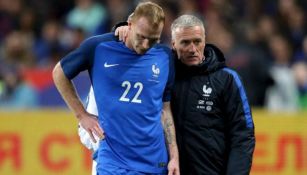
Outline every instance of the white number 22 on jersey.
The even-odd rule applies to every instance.
[[[119,100],[122,101],[126,102],[130,102],[130,99],[126,97],[129,92],[129,91],[131,87],[131,83],[129,81],[125,81],[122,83],[122,87],[126,88],[124,92],[120,98]],[[143,84],[139,82],[136,82],[133,87],[134,88],[138,88],[138,91],[137,92],[131,101],[133,103],[142,103],[142,100],[138,98],[141,93],[143,89]]]

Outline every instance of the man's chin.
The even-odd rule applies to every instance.
[[[190,61],[183,63],[188,66],[195,66],[199,65],[199,62],[197,61]]]
[[[145,54],[146,53],[146,49],[144,52],[144,50],[135,51],[138,53],[136,54]]]

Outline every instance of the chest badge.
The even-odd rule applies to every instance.
[[[202,91],[203,91],[202,97],[203,96],[199,101],[198,99],[198,102],[196,106],[197,109],[205,110],[209,112],[213,110],[214,103],[211,98],[211,101],[209,97],[211,96],[212,92],[212,88],[208,86],[206,86],[210,83],[206,83],[208,84],[206,85],[207,84],[203,85]]]
[[[156,64],[152,65],[153,78],[154,77],[158,78],[156,77],[158,77],[160,73],[160,69],[158,68]]]
[[[211,87],[207,87],[205,84],[203,87],[203,92],[204,92],[203,96],[208,97],[210,96],[212,92],[212,88]]]
[[[152,82],[159,83],[159,79],[160,69],[157,65],[156,63],[151,66],[152,74],[150,78],[148,80]]]

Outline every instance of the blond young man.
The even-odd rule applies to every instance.
[[[83,42],[81,46],[64,57],[55,67],[53,73],[54,82],[62,96],[79,121],[82,127],[88,132],[95,143],[94,135],[104,139],[99,142],[97,161],[97,175],[155,174],[179,175],[179,159],[173,120],[170,110],[170,91],[173,81],[172,52],[166,47],[158,43],[163,28],[165,18],[163,10],[156,3],[147,2],[138,4],[128,24],[129,30],[129,36],[125,43],[118,41],[114,36],[114,32],[90,38]],[[91,79],[98,111],[98,120],[85,110],[74,89],[70,80],[83,70],[88,70]]]

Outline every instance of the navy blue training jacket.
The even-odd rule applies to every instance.
[[[180,167],[182,175],[248,175],[251,169],[253,153],[255,145],[254,126],[251,110],[246,95],[243,85],[238,74],[225,66],[225,59],[221,51],[213,45],[207,44],[205,48],[205,60],[200,66],[185,66],[177,58],[175,62],[176,68],[176,79],[171,101],[176,129],[177,140],[180,156]]]

